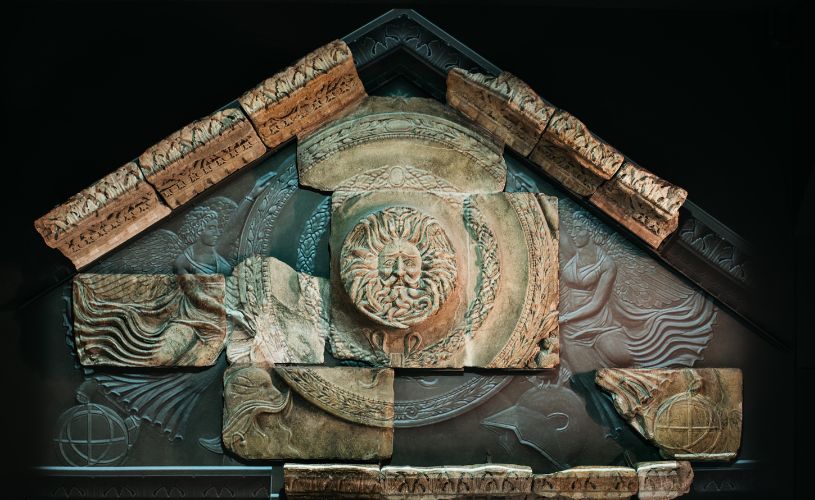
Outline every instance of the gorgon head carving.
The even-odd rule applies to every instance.
[[[340,257],[340,275],[345,288],[357,308],[369,317],[382,324],[398,328],[405,328],[425,320],[437,311],[453,290],[457,277],[455,251],[443,229],[437,220],[417,210],[406,207],[391,207],[371,214],[360,220],[347,236],[343,245]]]

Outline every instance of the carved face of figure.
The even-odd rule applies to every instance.
[[[587,245],[592,235],[592,234],[589,228],[589,222],[586,215],[581,212],[576,212],[573,216],[573,224],[570,233],[576,247],[581,248]]]
[[[203,230],[200,236],[200,241],[205,245],[209,246],[213,246],[216,244],[219,234],[218,222],[216,217],[212,217],[207,220]]]
[[[406,286],[414,288],[418,287],[421,278],[422,266],[422,257],[417,247],[413,244],[404,240],[400,239],[385,246],[380,253],[378,259],[380,280],[385,284],[392,287],[397,286]]]
[[[455,251],[439,223],[433,218],[414,209],[405,207],[393,207],[373,213],[361,220],[347,236],[341,252],[340,274],[347,293],[359,310],[379,323],[398,328],[404,328],[423,321],[436,312],[454,288],[456,277]]]

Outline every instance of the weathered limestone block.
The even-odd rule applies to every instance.
[[[661,454],[666,458],[682,460],[730,460],[736,457],[740,443],[742,420],[742,378],[740,369],[718,369],[707,368],[672,370],[606,369],[599,370],[596,377],[596,383],[605,390],[611,393],[615,408],[640,434],[660,448]]]
[[[448,192],[503,192],[506,180],[506,167],[502,154],[502,145],[474,127],[470,122],[448,107],[432,99],[420,98],[368,97],[348,114],[323,126],[298,143],[297,161],[299,178],[302,185],[325,191],[363,191],[386,190]]]
[[[532,479],[531,468],[524,466],[495,464],[431,467],[387,466],[380,469],[375,466],[350,466],[338,464],[324,464],[304,465],[286,464],[284,468],[285,493],[288,498],[358,498],[392,500],[400,499],[421,500],[438,500],[462,498],[475,499],[526,499],[530,491]]]
[[[126,241],[169,214],[171,210],[160,201],[153,187],[145,181],[137,165],[131,162],[118,169],[77,194],[36,221],[34,225],[48,246],[60,250],[77,268],[81,268]]]
[[[263,141],[268,147],[273,148],[293,137],[307,132],[362,98],[366,95],[364,87],[357,74],[351,51],[343,41],[336,40],[310,53],[290,67],[269,78],[239,98],[240,105],[249,116]]]
[[[223,275],[159,275],[79,274],[74,278],[73,298],[74,330],[78,355],[81,363],[86,366],[160,367],[179,366],[208,366],[214,364],[223,347],[226,335],[226,311],[224,305],[225,284]]]
[[[638,499],[643,500],[669,500],[687,494],[690,490],[693,479],[693,470],[690,463],[686,461],[661,461],[659,462],[643,462],[636,465],[639,486]]]
[[[408,499],[425,500],[437,500],[461,498],[486,499],[525,499],[530,491],[532,478],[532,469],[526,466],[491,464],[478,465],[433,467],[388,466],[381,468],[382,498],[388,500]]]
[[[638,483],[637,474],[634,469],[625,467],[605,466],[582,466],[547,474],[537,474],[533,476],[532,485],[533,498],[582,499],[625,499],[630,498],[638,492]]]
[[[239,109],[228,108],[191,123],[145,151],[139,158],[139,164],[147,181],[151,183],[170,207],[176,208],[239,169],[263,155],[266,149],[247,118]]]
[[[499,193],[475,195],[380,191],[333,198],[331,221],[331,319],[329,341],[333,355],[341,359],[355,359],[377,366],[437,368],[485,367],[494,368],[549,368],[559,363],[558,314],[558,235],[556,199],[541,194],[523,193]]]
[[[687,191],[668,182],[648,171],[630,162],[626,162],[613,178],[604,184],[591,196],[590,201],[651,246],[657,248],[665,238],[678,227],[679,209],[687,197]]]
[[[233,327],[227,347],[227,356],[230,362],[268,367],[283,363],[323,364],[325,343],[328,330],[328,280],[297,272],[282,262],[272,257],[253,256],[238,264],[227,281],[226,301]]]
[[[589,196],[605,180],[610,179],[623,164],[624,158],[616,149],[593,135],[580,120],[563,110],[558,110],[552,117],[539,142],[528,158],[570,190],[582,196]]]
[[[527,156],[533,150],[556,108],[541,99],[526,83],[508,72],[504,72],[496,77],[468,71],[461,68],[454,68],[448,72],[446,98],[448,104],[490,132],[520,154]]]
[[[224,374],[224,411],[222,437],[225,448],[241,457],[249,459],[330,459],[372,461],[387,459],[391,456],[393,441],[393,371],[388,369],[374,369],[347,367],[277,367],[269,369],[250,365],[231,365]]]
[[[325,464],[297,464],[285,463],[284,468],[284,488],[287,498],[308,499],[320,500],[328,498],[380,499],[382,495],[382,484],[379,466],[375,465]]]

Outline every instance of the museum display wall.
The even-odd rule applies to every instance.
[[[742,251],[719,224],[688,200],[688,192],[642,166],[591,131],[590,125],[550,102],[512,73],[500,70],[412,11],[392,11],[356,32],[315,49],[218,110],[183,127],[33,222],[44,243],[70,260],[77,272],[26,307],[27,331],[48,369],[37,374],[44,431],[37,437],[51,494],[72,493],[67,483],[92,497],[106,494],[92,468],[104,467],[121,477],[141,468],[166,467],[216,477],[253,496],[285,495],[292,498],[661,498],[714,496],[727,484],[749,489],[748,477],[783,446],[760,430],[774,427],[772,386],[751,383],[787,362],[787,353],[758,332],[743,299],[752,285],[738,261]]]

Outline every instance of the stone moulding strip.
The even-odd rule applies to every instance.
[[[309,54],[290,67],[274,75],[240,97],[237,102],[188,125],[146,150],[141,156],[106,176],[34,222],[34,226],[49,247],[58,249],[79,269],[129,240],[232,173],[262,157],[268,147],[273,148],[300,134],[307,133],[365,97],[365,89],[358,76],[350,50],[343,41],[336,40]]]
[[[593,134],[584,123],[564,110],[557,109],[539,96],[524,82],[506,71],[496,77],[453,67],[447,74],[447,103],[500,141],[527,158],[570,191],[582,197],[588,197],[593,204],[652,247],[657,248],[667,236],[676,230],[679,217],[678,213],[687,196],[686,192],[631,162],[613,147]]]
[[[227,176],[262,156],[266,149],[249,121],[239,108],[226,108],[190,124],[148,149],[140,156],[138,162],[147,181],[151,183],[170,207],[177,208]]]
[[[147,182],[136,163],[131,161],[83,190],[35,221],[35,228],[43,238],[47,245],[60,251],[79,269],[143,231],[154,223],[169,215],[171,210],[162,202],[153,186]]]
[[[360,100],[366,96],[364,87],[358,76],[351,51],[343,41],[336,40],[304,56],[293,65],[265,80],[239,98],[239,103],[251,119],[264,143],[271,149],[296,136],[301,136]]]
[[[577,467],[547,474],[534,474],[529,466],[492,464],[428,467],[361,465],[343,464],[296,464],[288,463],[284,465],[284,488],[287,498],[308,499],[326,498],[403,499],[445,499],[468,498],[535,499],[551,498],[570,499],[626,499],[638,494],[641,499],[672,499],[689,492],[694,473],[688,462],[665,461],[641,463],[634,468],[614,466],[591,466]]]

